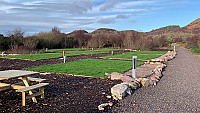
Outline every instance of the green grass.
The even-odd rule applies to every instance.
[[[73,51],[84,50],[88,50],[88,48],[82,48],[84,49],[80,48],[67,48],[63,49],[49,49],[48,52],[56,52],[69,51]],[[40,50],[44,52],[47,50]]]
[[[109,53],[107,52],[99,52],[95,51],[97,52],[93,51],[66,51],[66,53],[71,53],[84,54],[96,54],[105,53]]]
[[[93,49],[89,48],[82,48],[84,49],[80,48],[66,48],[64,49],[49,49],[48,52],[56,52],[69,51],[79,51],[83,50],[90,51]],[[94,49],[94,51],[117,51],[122,50],[124,49]],[[41,50],[41,52],[45,52],[47,50]]]
[[[124,49],[94,49],[94,51],[117,51],[122,50]]]
[[[132,62],[130,61],[124,61],[112,60],[94,59],[83,59],[85,60],[80,60],[64,63],[62,63],[50,65],[41,66],[37,67],[25,68],[25,70],[32,70],[41,72],[45,72],[60,73],[67,74],[80,75],[98,77],[108,77],[106,76],[105,76],[105,72],[109,73],[116,72],[123,73],[131,69],[132,69]],[[144,64],[144,62],[137,62],[137,66]]]
[[[162,55],[166,53],[166,51],[134,51],[134,54],[153,54]],[[131,51],[130,53],[132,53]]]
[[[58,58],[62,57],[62,54],[60,53],[43,53],[41,54],[29,54],[19,55],[7,56],[3,56],[3,58],[15,58],[20,59],[35,60],[40,60],[45,59]],[[76,56],[81,54],[64,54],[67,56]]]
[[[200,55],[200,48],[194,47],[190,48],[192,49],[192,53],[199,55]]]
[[[102,58],[113,58],[128,59],[132,59],[133,56],[137,56],[137,59],[140,60],[150,60],[158,57],[162,55],[163,54],[158,55],[141,55],[138,53],[132,52],[128,52],[124,54],[111,55],[109,56],[105,56]],[[141,53],[143,54],[146,52],[143,52]],[[146,54],[147,53],[148,53],[147,51]]]

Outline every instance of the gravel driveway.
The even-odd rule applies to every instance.
[[[177,47],[177,51],[178,55],[177,54],[176,58],[171,61],[169,61],[167,67],[163,73],[163,77],[157,86],[153,87],[141,88],[135,91],[133,95],[129,96],[128,96],[113,107],[112,112],[129,112],[127,113],[136,112],[189,112],[200,112],[200,60],[188,51],[184,49],[180,48]]]

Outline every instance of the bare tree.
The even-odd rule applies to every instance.
[[[8,32],[8,37],[10,37],[10,42],[11,40],[10,47],[12,49],[14,49],[18,47],[22,42],[24,33],[21,28],[17,28],[15,29],[11,32]]]
[[[24,38],[23,41],[24,46],[28,47],[33,50],[36,49],[38,42],[39,44],[39,39],[38,41],[37,36],[28,36]]]
[[[61,33],[59,28],[55,26],[52,28],[52,32],[57,33]]]

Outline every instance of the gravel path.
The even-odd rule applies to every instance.
[[[180,48],[177,47],[177,52],[178,54],[174,60],[168,62],[167,67],[163,73],[164,76],[162,78],[158,85],[154,87],[151,87],[141,88],[135,91],[133,95],[129,96],[128,96],[113,107],[112,112],[129,112],[127,113],[136,112],[200,112],[200,60],[198,59],[188,51],[184,49]]]

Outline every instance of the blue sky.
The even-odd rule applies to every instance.
[[[110,28],[118,30],[133,30],[146,32],[155,29],[169,25],[179,25],[182,27],[199,18],[200,10],[200,0],[0,0],[0,34],[6,35],[7,32],[19,27],[24,31],[25,31],[25,35],[32,35],[39,32],[44,31],[49,31],[55,26],[61,29],[61,32],[68,33],[74,30],[86,30],[89,32],[93,31],[99,28]]]

